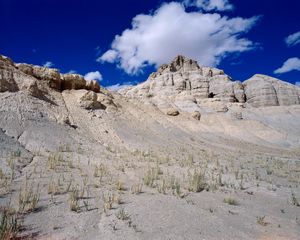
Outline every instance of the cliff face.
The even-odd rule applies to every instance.
[[[233,105],[243,105],[243,107],[262,107],[269,106],[292,105],[300,103],[299,99],[300,93],[299,87],[293,85],[264,75],[256,75],[243,83],[239,81],[234,81],[220,69],[199,66],[197,62],[179,55],[169,64],[162,65],[156,72],[151,74],[147,81],[137,86],[122,92],[126,96],[134,98],[141,98],[146,99],[162,109],[172,107],[180,110],[189,112],[199,110],[202,108],[211,109],[223,103],[223,107],[227,108]]]
[[[96,92],[100,92],[100,86],[97,81],[86,81],[82,75],[76,74],[62,74],[56,69],[38,66],[33,65],[24,63],[15,63],[8,58],[0,55],[0,92],[9,91],[25,90],[30,88],[34,85],[38,85],[38,83],[44,84],[53,89],[59,91],[75,89],[75,90],[82,89],[90,90]],[[24,79],[31,79],[28,81]]]

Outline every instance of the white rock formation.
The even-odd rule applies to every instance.
[[[257,107],[299,104],[299,88],[291,84],[263,75],[256,75],[243,83],[239,81],[234,81],[220,69],[199,66],[196,61],[178,55],[170,64],[164,64],[158,68],[157,72],[151,74],[145,82],[131,88],[122,91],[121,93],[128,97],[142,99],[155,105],[164,112],[171,107],[172,107],[184,112],[207,111],[227,112],[229,107],[235,104],[240,105],[246,103],[245,106],[251,107]]]

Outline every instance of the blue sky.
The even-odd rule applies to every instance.
[[[89,77],[103,78],[100,83],[105,86],[120,84],[136,83],[146,80],[149,74],[161,63],[168,62],[178,54],[183,54],[193,58],[205,65],[214,65],[222,69],[235,80],[246,80],[256,73],[260,73],[276,77],[293,83],[300,82],[300,0],[275,1],[265,0],[195,0],[173,1],[149,0],[145,1],[137,0],[98,1],[86,0],[28,0],[24,1],[12,0],[0,0],[1,25],[0,54],[7,55],[17,62],[25,62],[40,65],[47,63],[48,67],[52,65],[63,73],[73,71],[83,75],[95,71]],[[134,18],[134,27],[131,25]],[[120,36],[114,41],[116,35]]]

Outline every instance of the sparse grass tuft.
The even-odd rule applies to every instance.
[[[59,162],[62,162],[63,160],[63,156],[61,154],[55,153],[57,154],[51,154],[48,156],[48,160],[47,164],[49,169],[51,170],[55,170],[58,165],[59,167]]]
[[[107,194],[103,194],[103,198],[104,206],[103,205],[104,211],[106,211],[112,209],[114,201],[114,195],[111,193],[105,193]]]
[[[257,216],[256,219],[257,219],[257,223],[263,226],[267,226],[268,224],[269,223],[265,221],[265,216]]]
[[[127,212],[123,209],[125,208],[120,208],[116,214],[116,217],[120,220],[125,221],[129,219],[130,219],[130,217],[128,213],[125,213]]]
[[[119,180],[116,182],[116,189],[119,191],[125,191],[126,189],[123,182]]]
[[[157,169],[153,168],[149,168],[146,172],[144,177],[143,180],[144,184],[147,186],[151,187],[155,187],[155,180],[159,178],[158,177]]]
[[[79,203],[79,192],[77,188],[73,188],[69,193],[69,204],[70,210],[75,212],[79,212],[80,208]]]
[[[299,207],[300,205],[300,204],[297,198],[296,197],[295,193],[293,191],[291,194],[291,201],[292,205]]]
[[[0,239],[6,240],[11,239],[15,239],[20,228],[20,224],[19,223],[17,214],[15,212],[8,208],[2,208],[0,214]]]
[[[39,200],[39,186],[37,186],[36,191],[32,191],[34,190],[28,188],[27,183],[23,189],[20,189],[19,198],[19,212],[22,213],[31,212],[36,210]]]
[[[188,190],[194,192],[200,192],[204,190],[206,188],[207,184],[205,181],[205,174],[199,171],[195,170],[193,174],[188,174],[189,179],[188,184]]]
[[[235,206],[239,205],[237,201],[238,200],[233,199],[235,198],[229,197],[228,198],[224,198],[223,202],[228,204],[231,205]]]
[[[141,183],[136,184],[132,185],[131,189],[131,193],[134,194],[138,194],[142,193],[143,184]]]

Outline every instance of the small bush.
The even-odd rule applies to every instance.
[[[116,216],[119,220],[123,220],[124,221],[129,219],[131,217],[128,215],[129,214],[125,212],[124,208],[120,208],[116,214]]]
[[[222,201],[225,201],[223,202],[229,204],[230,205],[237,206],[238,204],[238,203],[234,198],[230,197],[226,198]]]

